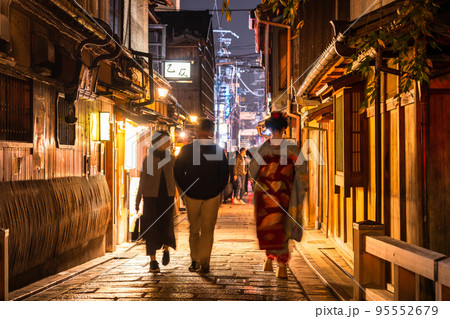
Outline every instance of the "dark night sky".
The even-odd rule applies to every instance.
[[[230,30],[239,35],[239,39],[234,38],[230,47],[232,55],[241,55],[255,52],[254,41],[254,31],[249,29],[249,13],[246,11],[238,11],[232,12],[232,17],[230,22],[227,22],[225,16],[219,11],[211,12],[213,16],[214,29],[218,29],[220,25],[222,29]],[[181,10],[204,10],[209,9],[211,10],[215,8],[215,3],[217,3],[217,9],[220,10],[222,7],[222,0],[181,0]],[[261,0],[230,0],[230,9],[254,9],[257,5],[261,3]],[[217,34],[215,34],[215,38],[217,39]]]

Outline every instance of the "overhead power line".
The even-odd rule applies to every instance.
[[[264,95],[259,94],[251,90],[247,85],[242,79],[240,75],[238,73],[238,77],[240,81],[251,94],[258,97],[263,97]]]
[[[215,33],[219,33],[224,34],[229,33],[231,34],[237,38],[239,38],[239,35],[238,35],[234,32],[230,30],[214,29],[213,32]]]

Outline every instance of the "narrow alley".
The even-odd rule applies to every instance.
[[[349,318],[361,307],[360,319],[397,316],[397,302],[411,302],[411,312],[398,315],[427,315],[421,307],[433,307],[433,319],[450,311],[450,107],[450,0],[0,0],[0,308],[0,318],[22,318],[17,313],[26,309],[34,318],[73,314],[84,319],[113,318],[137,314],[136,308],[106,301],[235,301],[248,311],[239,312],[225,303],[208,303],[213,310],[205,316],[228,315],[218,307],[234,311],[230,319],[293,315],[303,318],[341,315],[329,309],[346,308]],[[84,315],[68,310],[79,303],[63,302],[39,312],[32,308],[47,303],[16,303],[11,301],[93,301],[101,312]],[[134,302],[164,312],[161,317],[177,318],[170,310],[181,309],[179,317],[200,319],[199,311],[185,311],[198,303],[176,303],[177,307],[153,307],[161,303]],[[285,303],[269,312],[262,309],[275,304],[237,301],[314,301]],[[100,307],[126,309],[124,316],[106,314]]]
[[[288,280],[276,278],[274,273],[262,272],[264,252],[258,249],[254,222],[252,205],[228,205],[221,206],[217,223],[211,265],[211,274],[201,275],[187,271],[190,261],[188,239],[189,234],[187,217],[185,213],[178,215],[176,223],[176,232],[178,249],[172,253],[170,265],[161,267],[161,273],[153,274],[149,272],[149,259],[145,254],[145,245],[140,243],[126,253],[117,252],[112,256],[99,258],[96,262],[105,261],[96,267],[92,267],[93,262],[77,267],[77,272],[72,274],[71,278],[64,281],[64,276],[69,274],[72,270],[45,279],[11,293],[11,299],[23,300],[143,300],[261,300],[333,301],[338,300],[310,269],[296,250],[292,249],[293,253],[290,265]],[[161,252],[157,252],[157,259],[161,258]],[[55,285],[56,277],[61,282]],[[47,286],[51,288],[42,289]]]

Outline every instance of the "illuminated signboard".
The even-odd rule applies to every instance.
[[[165,63],[165,70],[164,77],[167,78],[188,79],[190,79],[191,62],[172,62],[168,61],[166,62]]]
[[[100,129],[99,136],[101,141],[109,141],[110,139],[110,114],[107,112],[99,112],[100,118]]]

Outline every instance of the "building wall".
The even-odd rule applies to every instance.
[[[209,40],[203,48],[203,57],[201,60],[201,85],[202,97],[201,101],[202,107],[202,113],[207,114],[213,120],[215,116],[214,107],[214,88],[215,66],[215,57],[212,28],[210,28],[209,33]]]
[[[90,133],[89,112],[108,111],[108,102],[96,101],[97,102],[82,101],[76,102],[76,115],[78,119],[76,125],[76,138],[74,146],[57,146],[55,139],[56,135],[55,118],[56,107],[57,89],[39,81],[33,81],[33,114],[34,132],[33,143],[27,143],[7,141],[0,141],[0,181],[12,181],[25,180],[48,179],[71,176],[93,176],[103,173],[99,170],[97,152],[99,142],[90,141]],[[85,172],[84,163],[86,156],[90,157],[90,164]]]
[[[303,4],[301,10],[301,17],[304,21],[304,24],[300,31],[299,36],[292,40],[292,64],[293,70],[292,74],[294,82],[294,88],[298,89],[308,73],[311,66],[331,42],[333,37],[332,26],[329,22],[331,20],[349,20],[349,15],[348,0],[341,1],[333,0],[319,0],[315,1],[308,1]]]
[[[169,46],[167,50],[167,60],[175,60],[192,61],[191,66],[191,83],[187,83],[171,81],[173,89],[174,95],[187,111],[193,115],[205,118],[208,113],[210,117],[214,117],[214,83],[215,65],[213,49],[211,43],[202,47],[202,51],[200,52],[197,45],[192,45],[192,42],[178,45]]]
[[[389,100],[382,99],[382,177],[382,210],[381,221],[386,227],[386,234],[397,239],[421,246],[425,245],[422,205],[421,155],[420,150],[418,109],[414,99],[409,99],[405,105],[395,107]],[[368,108],[365,116],[368,126],[363,142],[368,144],[364,165],[366,186],[360,187],[351,187],[347,198],[342,187],[336,194],[334,187],[335,183],[334,174],[328,174],[328,181],[324,182],[322,176],[326,176],[325,165],[322,169],[313,163],[309,164],[310,185],[308,214],[307,219],[307,227],[314,227],[316,218],[321,222],[323,231],[325,228],[327,195],[328,199],[328,234],[334,238],[338,244],[351,253],[353,245],[353,223],[365,220],[376,220],[375,201],[376,201],[375,168],[375,120],[372,108]],[[333,128],[335,123],[331,120],[326,127],[329,135],[329,159],[324,158],[330,170],[334,173],[334,145]],[[435,241],[434,246],[442,252],[449,248],[438,244],[438,238],[445,237],[448,231],[446,227],[441,225],[442,231],[439,235],[430,231],[431,236]],[[324,157],[327,153],[323,143],[319,140],[317,131],[310,131],[303,137],[312,139],[319,147]],[[438,192],[433,192],[429,195],[436,199],[432,204],[435,208],[443,203]],[[444,98],[437,97],[436,107],[438,110]],[[437,168],[436,158],[430,158],[430,164]],[[447,185],[446,177],[442,177],[439,185]],[[310,126],[320,127],[315,121],[307,123]],[[429,213],[431,218],[437,214],[437,210]],[[436,153],[442,152],[442,146],[439,151],[435,148]],[[329,183],[332,187],[326,187],[325,183]],[[444,219],[439,217],[433,221]]]
[[[214,86],[215,64],[215,57],[212,24],[212,15],[206,11],[156,11],[155,15],[160,23],[167,24],[167,41],[166,60],[191,61],[191,79],[168,79],[174,91],[174,95],[183,107],[192,115],[214,119]]]
[[[129,228],[129,210],[125,199],[129,196],[128,191],[128,182],[126,179],[126,171],[124,168],[125,149],[124,144],[126,143],[124,131],[119,128],[119,121],[125,122],[125,118],[119,115],[115,120],[113,125],[115,133],[114,142],[106,146],[107,155],[112,157],[111,169],[109,181],[111,193],[113,193],[115,198],[114,205],[115,224],[111,226],[110,235],[114,237],[112,240],[115,244],[120,244],[128,240]],[[149,3],[147,0],[124,0],[124,5],[123,46],[131,50],[137,51],[145,53],[149,52],[149,35],[148,31],[149,19],[148,9]],[[158,102],[146,106],[163,114]],[[138,84],[149,88],[150,84],[145,78],[143,83]],[[130,66],[142,72],[136,63],[131,63]],[[134,82],[140,82],[141,76],[135,76]],[[108,249],[114,250],[114,246]],[[159,87],[155,84],[155,88]]]
[[[129,38],[130,26],[131,28],[131,49],[138,51],[144,52],[148,52],[148,23],[149,19],[148,12],[148,0],[124,0],[124,28],[123,32],[124,36],[123,43],[126,47],[129,47]],[[131,19],[130,21],[129,10],[131,5]],[[128,24],[131,23],[131,26]]]
[[[37,24],[27,15],[12,7],[10,13],[12,52],[12,56],[16,62],[16,72],[11,70],[4,66],[0,66],[0,72],[13,76],[23,74],[23,70],[28,71],[33,74],[32,87],[33,129],[34,135],[32,143],[24,143],[9,141],[0,141],[0,160],[2,164],[0,168],[0,181],[8,181],[38,179],[48,179],[57,177],[93,175],[99,174],[95,162],[89,167],[87,173],[84,169],[84,157],[95,153],[95,143],[90,143],[89,134],[90,130],[89,117],[89,112],[101,111],[105,103],[101,101],[92,102],[84,101],[76,101],[76,116],[78,120],[76,124],[76,138],[74,146],[58,147],[56,141],[56,102],[58,94],[63,92],[62,84],[52,85],[46,79],[30,71],[31,63],[31,39],[32,25]],[[38,30],[49,33],[50,31],[41,25]]]
[[[403,98],[400,108],[393,97],[397,90],[397,78],[393,76],[382,74],[382,93],[381,106],[382,140],[381,169],[382,173],[381,196],[381,221],[386,227],[386,235],[414,244],[427,247],[427,235],[425,231],[428,224],[424,224],[423,209],[423,176],[421,128],[421,110],[415,98]],[[336,182],[334,174],[335,149],[334,138],[334,121],[330,121],[326,124],[313,121],[308,122],[308,126],[328,129],[329,138],[329,149],[325,149],[324,138],[315,130],[306,130],[301,137],[311,139],[318,147],[331,172],[326,180],[326,166],[321,167],[313,162],[309,162],[309,172],[310,178],[308,215],[306,219],[307,227],[320,227],[351,255],[353,247],[353,223],[368,220],[377,220],[376,212],[375,129],[374,105],[367,108],[362,121],[367,123],[367,130],[363,124],[362,146],[367,145],[363,150],[363,186],[351,187],[346,193],[343,187],[335,187]],[[439,238],[447,236],[446,226],[439,225],[444,229],[440,234],[430,230],[430,239],[441,252],[447,249],[444,245],[439,245]],[[435,97],[437,117],[444,117],[441,106],[446,97]],[[442,158],[442,145],[439,150],[434,148],[438,155],[429,158],[429,166],[437,170],[436,158]],[[438,198],[430,204],[437,208],[443,202],[438,192],[434,191],[428,195]],[[430,218],[435,220],[446,220],[438,217],[440,209],[428,213]],[[436,128],[433,134],[442,140],[442,130]],[[445,188],[447,177],[443,177],[438,184]],[[410,93],[417,97],[417,90]],[[433,127],[440,127],[436,123]]]
[[[365,0],[350,0],[350,20],[352,21],[359,18],[360,17],[380,8],[381,7],[387,5],[396,1],[397,0],[383,0],[379,1]]]
[[[91,141],[90,113],[104,111],[112,113],[112,101],[105,98],[99,98],[95,101],[80,100],[75,103],[75,145],[58,145],[57,136],[57,97],[64,92],[63,79],[72,79],[74,72],[70,67],[62,69],[59,76],[51,77],[41,74],[33,66],[32,45],[33,34],[38,33],[47,37],[59,50],[61,46],[68,52],[73,53],[77,44],[77,35],[67,35],[52,21],[39,19],[39,13],[29,11],[14,2],[9,11],[11,35],[11,51],[9,55],[14,63],[6,63],[8,56],[0,61],[0,73],[15,78],[31,82],[32,128],[32,139],[26,143],[0,139],[0,226],[10,229],[11,239],[10,288],[14,289],[44,277],[66,269],[100,256],[105,253],[105,236],[107,223],[111,218],[111,198],[105,176],[105,167],[104,146],[102,142]],[[107,8],[101,2],[83,1],[94,15],[106,17]],[[73,198],[72,205],[68,205],[68,198]],[[7,123],[14,123],[10,117]],[[10,206],[11,201],[18,205]]]
[[[431,80],[429,93],[430,101],[428,118],[429,128],[429,134],[428,139],[429,143],[428,154],[426,163],[427,171],[427,196],[426,201],[428,212],[429,223],[427,229],[430,235],[430,249],[438,251],[450,256],[450,218],[448,214],[450,205],[450,199],[448,195],[450,188],[450,170],[447,164],[450,152],[450,131],[449,127],[450,113],[448,107],[450,100],[450,75]]]
[[[393,98],[397,91],[397,76],[382,74],[382,155],[382,195],[381,222],[387,226],[387,235],[418,245],[427,245],[423,211],[423,194],[422,149],[421,108],[417,98],[418,91],[411,92],[415,98],[404,99],[400,107],[394,105]],[[341,186],[339,191],[335,191],[334,173],[328,175],[328,188],[321,178],[326,176],[326,169],[310,163],[309,169],[310,175],[309,209],[307,219],[307,227],[314,227],[316,218],[323,227],[328,222],[328,235],[334,237],[336,242],[352,254],[353,238],[353,223],[365,220],[376,220],[375,204],[376,200],[375,169],[375,121],[373,107],[367,110],[364,121],[368,124],[363,143],[367,146],[364,164],[364,186],[350,188],[347,198]],[[300,86],[309,69],[332,40],[332,29],[328,22],[332,19],[345,20],[355,20],[372,5],[374,1],[351,1],[316,1],[308,3],[304,6],[305,23],[298,38],[294,38],[292,46],[293,81],[299,79],[296,87]],[[321,126],[328,129],[329,138],[328,167],[330,171],[334,172],[334,128],[335,124],[332,120],[324,124],[309,121],[308,125],[317,127]],[[308,131],[302,134],[302,138],[311,138],[318,144],[322,154],[327,154],[317,132]],[[436,113],[446,118],[439,105],[447,97],[435,97]],[[446,237],[446,230],[442,230],[443,235],[434,235],[434,245],[442,251],[446,249],[438,244],[438,238]],[[382,1],[369,10],[371,11],[389,4],[394,1]],[[438,192],[433,192],[438,199],[433,202],[432,207],[440,206],[436,202],[443,203]],[[447,180],[443,176],[439,184],[446,188]],[[428,212],[430,218],[438,213]],[[442,134],[434,133],[437,138],[442,138]],[[277,53],[274,47],[274,62]],[[429,230],[430,236],[433,237],[433,231]],[[326,216],[327,203],[329,210]]]
[[[174,95],[184,108],[191,114],[201,117],[202,113],[201,108],[202,93],[201,92],[201,80],[200,76],[201,72],[201,65],[199,59],[199,53],[198,46],[191,43],[186,43],[179,46],[168,46],[167,51],[167,60],[177,60],[192,61],[191,66],[191,83],[170,82],[173,88]]]

